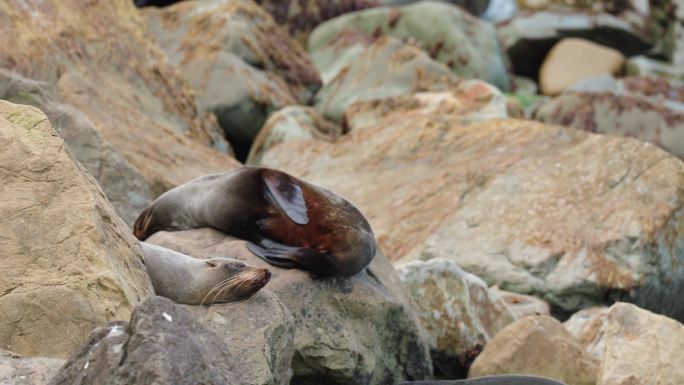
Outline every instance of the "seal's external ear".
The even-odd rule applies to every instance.
[[[210,260],[205,260],[205,263],[211,267],[216,267],[217,265],[216,263]]]
[[[306,225],[309,221],[307,214],[307,209],[302,190],[298,183],[290,178],[287,174],[264,168],[262,176],[269,192],[274,199],[276,203],[294,223],[301,225]]]

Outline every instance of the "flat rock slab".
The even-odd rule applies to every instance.
[[[349,125],[350,133],[333,142],[284,142],[264,153],[261,165],[278,168],[337,192],[355,204],[370,221],[382,249],[393,261],[442,257],[454,259],[460,267],[505,290],[537,295],[568,312],[613,301],[621,295],[636,300],[640,305],[684,320],[684,307],[677,293],[684,283],[682,224],[684,165],[679,159],[649,144],[632,139],[599,135],[524,120],[499,120],[463,125],[460,113],[434,114],[431,108],[393,109],[391,101],[378,102],[376,108],[392,112],[381,119],[371,119],[371,124]]]
[[[403,287],[390,263],[381,254],[377,255],[367,269],[351,278],[313,279],[308,272],[294,269],[286,270],[270,266],[247,250],[244,243],[212,229],[197,229],[188,231],[155,233],[146,241],[199,258],[226,256],[239,259],[256,266],[269,268],[274,274],[266,289],[274,293],[292,314],[295,325],[295,351],[292,363],[293,376],[292,383],[303,384],[385,384],[408,379],[424,379],[430,377],[432,369],[427,342],[415,313],[415,306]]]
[[[112,319],[128,318],[135,304],[154,292],[142,261],[139,244],[123,221],[116,213],[97,183],[73,157],[62,140],[53,129],[45,115],[36,108],[0,101],[0,185],[0,256],[3,262],[0,272],[0,347],[27,356],[66,357],[83,342],[90,330]]]

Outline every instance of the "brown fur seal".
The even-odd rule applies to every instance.
[[[287,268],[298,268],[310,271],[319,276],[351,276],[365,268],[375,255],[375,239],[369,223],[352,204],[330,191],[298,179],[278,170],[256,167],[242,167],[230,172],[202,177],[166,192],[153,202],[137,219],[134,226],[134,234],[142,241],[155,232],[163,230],[181,230],[202,227],[213,227],[229,235],[250,241],[248,245],[249,250],[272,265]]]
[[[243,300],[250,297],[267,284],[272,274],[268,270],[247,265],[243,262],[235,259],[227,258],[197,259],[178,252],[148,243],[141,242],[146,267],[156,294],[170,299],[178,303],[194,305],[231,302]]]

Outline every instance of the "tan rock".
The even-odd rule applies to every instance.
[[[625,58],[620,52],[614,49],[602,46],[587,40],[576,38],[566,38],[557,43],[548,54],[541,67],[539,78],[541,92],[545,95],[554,96],[559,94],[564,90],[577,82],[590,77],[603,74],[619,74],[622,70]]]
[[[482,352],[474,361],[469,372],[469,377],[500,374],[523,374],[538,375],[552,378],[571,385],[595,385],[599,366],[599,361],[588,353],[569,333],[559,321],[547,316],[531,316],[522,318],[504,328],[487,344]]]
[[[417,304],[419,316],[422,324],[428,332],[433,364],[438,375],[444,378],[456,378],[464,376],[470,363],[492,337],[504,327],[516,320],[507,305],[488,289],[485,283],[480,278],[465,272],[453,261],[443,258],[437,258],[429,261],[415,261],[398,266],[397,271],[401,280]]]
[[[71,155],[44,115],[36,108],[0,101],[0,182],[0,258],[2,262],[0,273],[0,347],[27,356],[66,357],[85,340],[90,330],[112,319],[128,318],[134,305],[153,292],[141,256],[139,244],[125,224],[118,216],[95,181]]]
[[[526,316],[535,315],[542,315],[551,316],[550,305],[545,301],[537,297],[503,290],[495,286],[490,289],[493,293],[495,295],[506,304],[517,320],[518,319]]]
[[[605,307],[591,307],[593,308],[584,309],[572,315],[564,324],[566,328],[585,348],[589,353],[602,360],[605,346],[606,320],[609,312],[609,308]]]
[[[684,383],[684,325],[674,320],[649,312],[631,304],[617,303],[611,307],[608,313],[605,340],[605,350],[603,360],[598,378],[597,385],[679,385]]]
[[[679,241],[684,221],[681,215],[684,199],[684,163],[654,146],[631,139],[592,134],[573,129],[520,120],[497,120],[464,125],[461,113],[434,113],[434,109],[392,109],[393,101],[375,102],[375,111],[387,111],[358,124],[348,118],[350,132],[333,143],[318,141],[280,143],[263,154],[262,165],[276,167],[340,193],[360,208],[372,225],[382,250],[394,261],[443,257],[454,260],[463,269],[505,290],[537,295],[552,304],[572,312],[611,301],[616,292],[632,296],[650,308],[684,317],[684,306],[676,292],[684,283],[684,271],[680,267],[684,258],[684,248]]]
[[[191,89],[149,36],[132,1],[110,1],[85,4],[79,0],[44,2],[0,1],[0,35],[14,38],[0,40],[0,66],[30,79],[35,79],[54,89],[55,103],[67,104],[79,111],[73,117],[84,122],[65,122],[74,135],[88,135],[77,140],[67,140],[77,154],[93,152],[98,155],[99,165],[95,162],[85,165],[107,193],[115,192],[120,211],[127,214],[150,201],[145,202],[169,188],[204,174],[228,170],[237,166],[237,162],[227,155],[229,147],[213,117],[199,112]],[[126,197],[119,185],[124,177],[137,179],[125,187],[138,186],[141,179],[150,195]],[[23,104],[36,105],[27,99]],[[59,122],[53,121],[56,128]]]

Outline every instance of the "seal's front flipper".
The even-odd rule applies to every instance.
[[[296,250],[301,248],[287,246],[268,241],[268,246],[262,246],[248,241],[247,246],[248,250],[268,263],[275,266],[283,268],[302,268],[302,265],[297,262],[290,254],[295,254]],[[274,247],[274,245],[282,246],[280,247]]]
[[[306,204],[301,187],[298,183],[286,174],[273,170],[265,169],[262,176],[269,192],[274,199],[276,203],[286,214],[292,221],[300,225],[305,225],[309,222]]]

